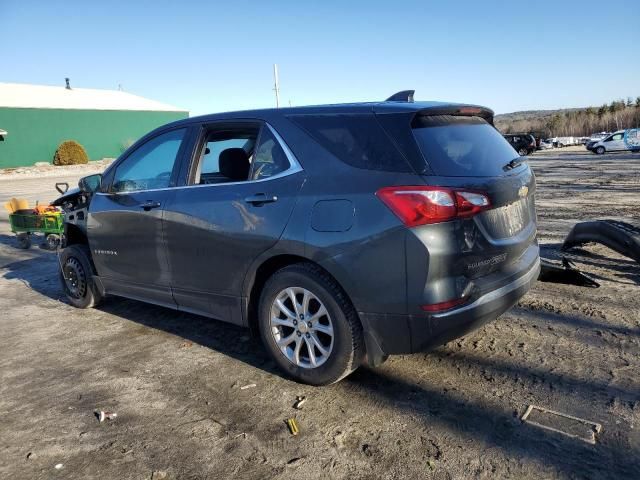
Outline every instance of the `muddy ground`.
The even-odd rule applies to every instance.
[[[258,343],[241,328],[133,301],[111,298],[97,310],[79,311],[65,303],[56,277],[56,256],[36,245],[28,251],[17,250],[5,214],[0,215],[0,478],[15,479],[118,479],[179,478],[419,478],[423,479],[510,478],[640,478],[640,267],[604,247],[590,246],[569,256],[603,284],[598,290],[539,282],[510,312],[478,331],[429,353],[394,357],[377,369],[363,368],[337,385],[317,389],[284,379]],[[576,220],[601,218],[640,219],[640,155],[625,154],[597,156],[568,151],[536,154],[530,159],[539,181],[538,206],[543,257],[558,258],[558,245]],[[595,445],[522,422],[520,418],[531,403],[603,424]],[[0,202],[17,195],[45,201],[56,197],[53,185],[60,177],[0,180]],[[93,414],[95,408],[118,412],[117,420],[100,424]],[[296,416],[301,434],[290,436],[283,420]],[[291,407],[299,394],[309,398],[301,411]]]

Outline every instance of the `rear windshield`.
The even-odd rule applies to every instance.
[[[412,123],[413,132],[423,156],[435,174],[443,176],[497,176],[505,174],[504,165],[518,157],[517,153],[497,130],[480,117],[468,117],[445,115],[437,116],[417,116]]]
[[[408,172],[412,169],[406,160],[394,145],[381,127],[373,114],[357,114],[347,115],[333,114],[331,115],[293,115],[289,118],[306,130],[319,144],[343,162],[355,167],[364,169],[400,172]]]

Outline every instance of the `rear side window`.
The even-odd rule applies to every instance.
[[[447,176],[499,176],[504,174],[503,166],[519,156],[509,143],[495,128],[479,117],[468,117],[445,115],[439,116],[417,116],[412,123],[413,133],[425,159],[436,175]]]
[[[269,128],[264,126],[260,138],[260,142],[253,159],[250,174],[250,180],[258,180],[271,177],[283,172],[288,169],[290,165],[285,153],[277,140]]]
[[[323,147],[342,161],[354,167],[365,169],[401,172],[411,172],[410,166],[391,141],[379,124],[373,114],[354,114],[352,115],[294,115],[289,118],[304,129]]]

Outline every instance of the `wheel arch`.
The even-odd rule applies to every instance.
[[[293,254],[278,254],[262,260],[245,282],[244,295],[244,311],[245,323],[254,335],[258,335],[258,311],[260,295],[265,284],[270,277],[279,270],[288,266],[303,263],[312,264],[327,274],[339,287],[345,294],[349,302],[353,304],[349,293],[335,275],[322,265],[306,257]]]
[[[87,234],[77,225],[69,223],[65,223],[65,245],[82,244],[89,246]]]

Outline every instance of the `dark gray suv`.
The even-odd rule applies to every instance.
[[[493,111],[479,106],[415,101],[406,92],[383,102],[245,111],[190,118],[160,127],[135,143],[100,176],[84,177],[78,187],[55,201],[66,210],[66,231],[61,259],[61,280],[70,302],[81,309],[97,305],[106,294],[132,298],[249,327],[258,332],[272,358],[296,380],[319,385],[337,382],[365,361],[375,367],[390,355],[416,352],[448,342],[493,319],[511,307],[532,285],[539,273],[533,172],[493,126]]]

